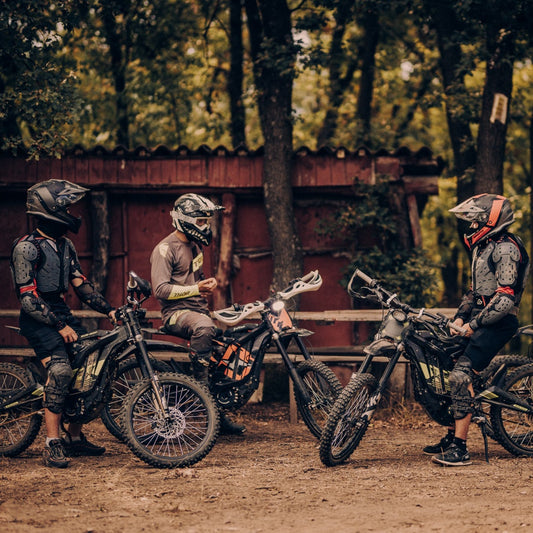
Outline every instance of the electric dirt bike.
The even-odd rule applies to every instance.
[[[141,328],[141,321],[145,314],[140,304],[151,295],[150,284],[131,271],[127,288],[127,303],[115,311],[117,323],[113,330],[99,330],[80,336],[71,354],[73,373],[62,422],[85,424],[99,416],[112,395],[112,385],[121,364],[134,365],[142,377],[129,392],[123,404],[120,418],[121,432],[129,448],[141,459],[152,466],[166,468],[189,466],[201,460],[212,448],[218,435],[219,427],[218,411],[208,391],[193,379],[170,372],[158,374],[154,369],[154,362],[150,355],[171,343],[154,342],[144,339]],[[32,444],[38,433],[42,422],[44,375],[34,362],[25,368],[15,364],[0,363],[0,455],[10,457],[18,455]]]
[[[214,319],[229,327],[223,331],[219,330],[214,340],[214,348],[209,367],[209,389],[220,411],[232,411],[244,406],[260,385],[260,374],[267,351],[272,347],[279,353],[293,383],[296,403],[301,417],[313,435],[319,438],[330,410],[343,387],[336,376],[324,363],[312,358],[302,339],[313,332],[296,327],[285,307],[285,301],[303,292],[318,290],[322,284],[322,279],[318,271],[312,271],[303,277],[293,280],[288,287],[262,302],[258,301],[242,305],[236,304],[213,313]],[[292,343],[304,360],[297,364],[293,363],[288,349]],[[171,357],[167,363],[177,372],[187,372],[184,365]],[[259,321],[237,325],[252,315],[260,317]],[[152,334],[171,334],[163,328],[147,330]],[[184,352],[188,348],[176,346],[176,352]],[[117,379],[121,380],[120,373]]]
[[[464,334],[464,329],[456,326],[442,314],[436,314],[424,309],[415,309],[404,303],[363,272],[356,270],[348,286],[349,295],[380,303],[387,310],[373,342],[365,348],[365,358],[361,366],[341,393],[331,411],[321,437],[319,450],[321,461],[327,466],[337,465],[348,459],[362,440],[385,392],[390,375],[402,356],[409,362],[415,398],[434,421],[445,426],[453,425],[454,421],[451,411],[451,398],[448,378],[455,362],[465,349],[468,338],[448,334],[448,327]],[[488,462],[487,435],[493,438],[512,454],[533,456],[533,364],[529,358],[517,355],[496,356],[484,371],[475,376],[473,385],[475,391],[473,420],[482,430],[485,446],[485,457]],[[385,357],[388,362],[379,380],[369,372],[373,359],[379,356]],[[362,279],[366,285],[360,293],[353,290],[353,283],[356,278]],[[521,334],[533,335],[533,327],[527,326],[519,330]]]

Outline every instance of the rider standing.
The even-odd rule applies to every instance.
[[[216,278],[205,278],[203,270],[203,257],[202,246],[208,246],[212,239],[210,220],[216,211],[224,209],[203,196],[191,193],[180,196],[175,202],[173,209],[170,213],[175,230],[158,243],[151,254],[151,276],[154,293],[160,304],[164,328],[173,335],[190,340],[190,354],[195,378],[208,387],[208,369],[216,327],[210,315],[206,298],[213,292],[217,285]],[[246,427],[233,423],[226,414],[221,413],[221,432],[228,434],[243,434]]]
[[[469,341],[464,353],[457,361],[449,377],[452,399],[452,406],[455,423],[453,427],[448,428],[448,434],[437,444],[425,447],[424,452],[433,456],[433,462],[449,466],[465,466],[472,463],[466,445],[467,435],[473,412],[473,375],[484,369],[498,352],[514,335],[518,327],[517,313],[529,268],[529,258],[521,239],[506,230],[514,221],[514,215],[508,198],[493,194],[482,194],[472,197],[450,210],[462,221],[467,223],[464,235],[465,242],[472,255],[471,273],[472,277],[472,288],[465,294],[454,318],[454,324],[464,327]]]
[[[88,189],[64,180],[53,179],[33,185],[27,192],[27,213],[35,219],[36,230],[16,240],[13,246],[10,264],[16,292],[21,305],[19,322],[21,330],[47,371],[47,379],[44,389],[44,407],[46,431],[47,436],[43,453],[44,464],[49,467],[64,468],[69,464],[68,456],[102,455],[106,448],[91,444],[82,432],[82,425],[70,423],[63,439],[60,438],[61,421],[72,373],[67,346],[77,340],[78,336],[86,332],[79,321],[72,314],[64,299],[70,283],[78,297],[91,308],[108,316],[114,321],[115,310],[82,273],[74,245],[65,235],[69,230],[77,234],[82,220],[69,213],[69,207],[81,199]]]

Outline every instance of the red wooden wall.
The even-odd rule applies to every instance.
[[[66,179],[99,190],[106,190],[109,196],[111,237],[108,285],[106,295],[115,306],[122,303],[126,274],[131,269],[149,280],[151,251],[161,238],[172,231],[169,212],[177,195],[194,191],[220,200],[222,193],[235,193],[236,203],[235,252],[240,264],[231,285],[233,301],[241,303],[267,298],[272,271],[270,245],[261,193],[262,151],[250,152],[243,150],[229,151],[222,147],[212,150],[202,147],[195,152],[182,147],[173,152],[163,147],[152,150],[141,148],[129,153],[120,148],[109,152],[97,147],[89,152],[77,147],[62,158],[29,162],[22,158],[0,156],[0,228],[2,232],[0,245],[0,305],[2,309],[18,308],[9,270],[9,256],[13,240],[31,229],[31,222],[25,214],[25,190],[33,184],[51,178]],[[426,149],[413,153],[405,149],[392,154],[385,152],[371,154],[364,149],[352,153],[342,149],[314,152],[304,149],[295,153],[293,179],[296,223],[305,253],[305,272],[318,268],[325,282],[319,291],[302,295],[300,308],[303,312],[350,308],[349,298],[339,283],[348,261],[342,254],[342,239],[332,240],[318,234],[316,230],[318,223],[331,213],[333,202],[346,197],[355,177],[370,184],[379,175],[387,175],[391,180],[402,182],[409,194],[422,195],[437,194],[437,179],[443,164]],[[301,325],[316,332],[310,340],[316,346],[342,346],[354,343],[352,324],[340,322],[330,326],[311,323]],[[85,198],[76,207],[84,221],[80,233],[73,238],[86,274],[90,271],[92,253],[91,226],[88,202]],[[0,345],[19,345],[22,340],[1,325],[17,323],[12,319],[0,319]],[[206,274],[214,274],[216,261],[214,244],[206,250]],[[80,307],[76,297],[69,293],[68,302],[75,309]],[[147,301],[147,309],[158,309],[154,298]]]

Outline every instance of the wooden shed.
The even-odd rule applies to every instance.
[[[49,158],[32,161],[6,154],[0,155],[0,199],[2,239],[0,253],[0,276],[7,281],[0,286],[1,309],[15,309],[19,306],[10,282],[9,257],[13,240],[31,230],[31,222],[25,213],[26,189],[34,183],[52,178],[64,179],[89,187],[92,192],[78,205],[84,221],[79,234],[73,237],[85,272],[90,274],[92,265],[107,264],[106,295],[114,305],[122,304],[127,273],[132,270],[149,279],[151,251],[160,239],[172,231],[169,212],[176,197],[186,192],[196,192],[213,198],[229,207],[215,231],[214,243],[206,250],[206,274],[213,275],[217,268],[221,225],[230,223],[234,234],[232,254],[233,270],[228,298],[235,302],[244,303],[268,297],[272,271],[271,248],[262,199],[263,150],[229,149],[222,146],[212,149],[204,145],[193,151],[183,146],[174,150],[162,146],[152,149],[140,147],[135,150],[73,147],[61,159]],[[371,184],[381,175],[401,187],[404,194],[406,218],[409,222],[413,247],[421,244],[418,209],[430,195],[438,194],[438,179],[444,163],[425,148],[413,152],[405,147],[394,152],[380,151],[373,153],[363,148],[351,152],[345,148],[313,150],[302,148],[294,152],[293,179],[296,224],[304,251],[305,272],[318,268],[325,282],[319,292],[302,295],[301,311],[341,310],[350,308],[350,300],[339,282],[348,263],[342,241],[324,237],[316,232],[317,224],[334,209],[340,200],[348,198],[355,179]],[[352,324],[343,321],[328,325],[313,322],[302,325],[316,332],[311,341],[314,346],[350,346],[354,341]],[[7,329],[0,326],[0,345],[16,345],[24,342]],[[69,293],[67,300],[74,310],[81,304]],[[152,298],[147,303],[147,309],[157,310],[157,302]],[[14,318],[0,318],[0,323],[16,324]],[[109,255],[102,259],[102,249]]]

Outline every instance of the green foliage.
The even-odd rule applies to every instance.
[[[394,212],[390,202],[392,184],[386,179],[381,179],[376,185],[371,185],[355,182],[354,187],[354,198],[320,225],[318,232],[333,236],[344,235],[347,250],[352,260],[343,280],[344,286],[356,268],[381,281],[387,289],[398,293],[403,301],[415,306],[429,306],[434,304],[437,286],[434,266],[424,250],[406,246],[400,235],[401,214]]]
[[[59,154],[68,142],[65,132],[65,125],[74,122],[79,103],[75,96],[77,78],[73,71],[74,65],[70,60],[58,61],[56,55],[62,44],[62,32],[73,23],[72,3],[64,1],[31,0],[21,1],[10,0],[0,4],[0,150],[10,150],[14,152],[24,147],[34,159],[43,154]]]

